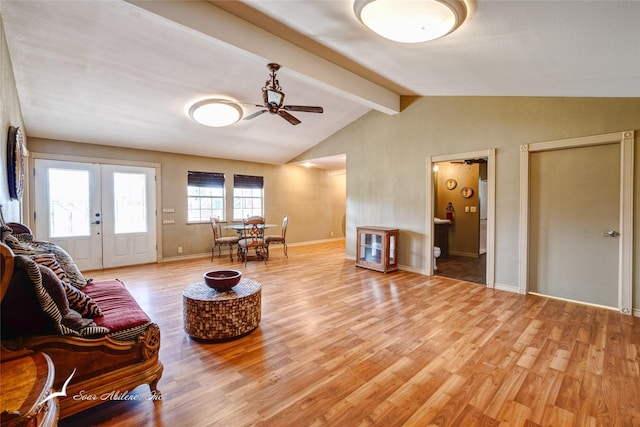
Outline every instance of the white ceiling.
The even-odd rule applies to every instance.
[[[280,164],[285,163],[373,109],[389,114],[399,113],[399,95],[442,96],[513,96],[640,97],[640,1],[480,0],[471,4],[473,11],[460,29],[441,39],[421,44],[403,45],[382,39],[369,31],[355,18],[351,0],[149,1],[76,1],[0,0],[0,7],[28,136]],[[285,104],[323,106],[324,114],[294,113],[303,123],[294,127],[280,117],[267,114],[223,128],[210,128],[194,123],[185,113],[191,102],[208,96],[227,97],[250,103],[261,103],[261,89],[267,79],[269,61],[283,65],[277,76],[286,96]],[[339,168],[341,156],[325,159],[325,168]],[[257,110],[256,106],[244,105],[245,116]]]

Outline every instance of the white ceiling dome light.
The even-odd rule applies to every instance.
[[[232,100],[217,98],[211,98],[196,102],[189,108],[188,113],[193,120],[203,125],[213,127],[222,127],[231,125],[239,121],[243,115],[243,111],[241,107]]]
[[[468,14],[467,5],[463,0],[354,0],[354,11],[358,19],[367,27],[384,38],[401,43],[419,43],[439,38],[450,33],[459,27],[465,20]]]

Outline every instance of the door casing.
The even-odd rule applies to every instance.
[[[620,203],[619,242],[618,287],[618,310],[623,314],[632,315],[633,224],[633,196],[634,186],[633,180],[634,158],[634,131],[625,131],[591,136],[520,145],[520,171],[519,266],[519,276],[518,293],[527,294],[529,290],[529,239],[530,235],[529,222],[530,206],[529,187],[530,173],[529,169],[530,161],[530,153],[534,152],[591,146],[616,143],[620,143]]]
[[[427,221],[425,225],[425,256],[426,274],[430,276],[434,274],[433,266],[434,224],[434,176],[433,167],[434,163],[467,159],[481,157],[487,157],[487,231],[486,266],[486,286],[489,288],[495,288],[495,200],[496,188],[495,184],[496,158],[496,150],[494,149],[476,151],[446,155],[433,156],[427,157],[426,162],[427,175],[426,180],[426,198],[428,211],[426,215]]]
[[[162,191],[162,186],[161,163],[147,162],[131,160],[107,159],[93,157],[34,152],[29,152],[29,158],[33,159],[29,164],[31,175],[33,175],[32,169],[36,159],[55,160],[73,162],[102,164],[154,168],[156,177],[155,188],[155,196],[156,206],[162,206],[162,201],[161,197]],[[28,182],[29,192],[28,200],[29,214],[25,217],[30,219],[25,223],[35,230],[35,224],[34,215],[36,203],[35,196],[35,180],[31,179]],[[158,263],[163,261],[161,249],[162,247],[162,221],[156,220],[156,259]]]

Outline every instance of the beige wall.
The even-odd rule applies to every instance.
[[[227,195],[226,206],[228,219],[232,216],[233,174],[263,175],[265,184],[265,212],[268,222],[281,224],[283,214],[290,216],[287,237],[288,243],[294,243],[329,239],[333,237],[343,237],[342,226],[346,202],[345,175],[316,169],[292,165],[275,165],[245,162],[186,155],[112,147],[36,138],[30,138],[30,149],[36,156],[59,155],[96,158],[105,163],[123,160],[161,164],[161,197],[158,207],[159,219],[173,219],[175,224],[162,225],[162,257],[179,256],[177,249],[180,245],[183,249],[181,256],[210,252],[212,238],[210,226],[206,224],[187,225],[186,205],[187,171],[225,172]],[[161,213],[164,208],[174,209],[175,213]]]
[[[640,98],[544,98],[516,97],[426,97],[402,100],[406,106],[400,114],[391,116],[373,111],[295,159],[300,160],[345,153],[347,157],[347,254],[355,257],[355,227],[362,224],[399,227],[401,231],[399,242],[399,265],[418,270],[425,270],[425,245],[430,239],[425,233],[428,212],[425,198],[426,157],[453,154],[496,148],[496,284],[513,287],[518,285],[519,148],[523,144],[636,129],[636,170],[634,195],[635,211],[634,247],[636,252],[634,270],[634,308],[640,308],[640,207],[640,148],[637,142],[640,136]]]
[[[15,126],[24,129],[23,119],[21,111],[10,57],[7,45],[2,18],[0,15],[0,126],[0,203],[3,207],[4,219],[9,222],[13,221],[17,222],[21,221],[21,205],[18,201],[10,200],[8,188],[7,167],[7,139],[9,126]]]

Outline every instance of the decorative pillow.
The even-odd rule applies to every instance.
[[[48,253],[41,254],[37,254],[30,256],[34,261],[40,265],[48,268],[54,272],[58,279],[68,284],[71,284],[69,279],[65,272],[57,261],[54,254]]]
[[[54,334],[59,333],[50,317],[44,313],[34,287],[31,283],[30,278],[24,269],[15,267],[13,275],[10,283],[2,301],[0,310],[2,337],[3,340],[46,334]]]
[[[44,241],[30,240],[31,241],[22,240],[24,236],[32,236],[20,234],[16,237],[22,245],[33,250],[31,254],[40,253],[52,253],[62,268],[69,279],[71,285],[81,290],[90,280],[87,280],[82,274],[70,255],[61,247],[53,243]]]
[[[103,314],[96,302],[89,296],[80,290],[64,282],[61,282],[64,287],[70,307],[80,313],[84,318],[94,318],[103,316]]]
[[[33,241],[33,235],[29,233],[15,233],[14,231],[13,236],[21,242],[28,243]]]
[[[33,260],[27,256],[16,255],[14,269],[20,269],[25,271],[30,281],[17,284],[17,286],[28,286],[29,282],[32,285],[43,312],[52,320],[58,333],[62,335],[84,336],[103,335],[109,333],[109,329],[104,327],[94,326],[88,326],[78,330],[77,331],[66,326],[62,322],[63,316],[54,299],[47,290],[47,288],[55,289],[51,282],[56,281],[64,286],[63,282],[59,281],[53,272],[49,274],[43,269]],[[45,271],[46,280],[46,287],[43,283],[43,277],[41,271]],[[30,322],[28,318],[23,321]],[[65,286],[72,288],[69,284]]]
[[[6,225],[1,225],[0,228],[0,241],[3,242],[4,242],[6,237],[13,234],[13,229]]]
[[[11,248],[15,255],[32,255],[43,251],[35,249],[34,248],[19,241],[15,236],[11,235],[5,235],[4,238],[4,243]]]
[[[77,330],[81,330],[90,327],[97,328],[97,326],[92,319],[86,319],[81,316],[78,312],[70,308],[67,313],[62,319],[62,324],[72,329]]]
[[[42,282],[42,285],[56,305],[60,313],[64,317],[70,309],[68,300],[62,283],[54,272],[46,266],[39,264],[39,268]]]

